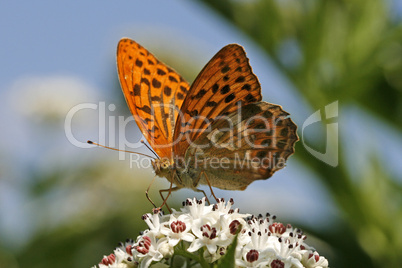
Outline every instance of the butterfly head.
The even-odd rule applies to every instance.
[[[162,159],[156,159],[153,161],[152,162],[153,167],[156,174],[156,175],[160,176],[164,176],[169,173],[172,167],[172,164],[170,160],[165,158],[160,158]]]

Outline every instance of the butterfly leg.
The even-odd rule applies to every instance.
[[[212,189],[211,185],[205,172],[203,171],[202,170],[198,177],[196,181],[195,181],[193,185],[194,185],[194,188],[198,185],[199,181],[200,180],[202,175],[204,174],[205,177],[209,187],[212,195],[215,199],[217,202],[218,200],[218,199],[215,195]],[[196,189],[197,192],[203,192],[204,196],[205,196],[208,203],[210,204],[210,203],[207,196],[204,191],[200,190],[201,189]]]
[[[172,174],[171,172],[172,177],[169,189],[164,189],[159,191],[160,195],[162,198],[163,202],[161,206],[157,208],[154,208],[153,210],[154,214],[155,212],[159,212],[165,204],[170,213],[172,213],[172,212],[168,206],[166,202],[169,196],[171,195],[172,191],[174,191],[178,190],[178,187],[172,187],[173,185],[173,178],[176,174],[176,171],[174,170],[172,170]],[[168,196],[167,194],[166,198],[163,198],[162,192],[165,192],[168,191]]]
[[[218,203],[219,200],[215,195],[212,188],[207,175],[203,170],[200,175],[200,178],[203,173],[205,177],[209,187],[212,195]]]
[[[150,198],[148,194],[149,191],[151,186],[152,185],[154,181],[157,176],[154,176],[154,177],[151,182],[146,191],[145,192],[147,198],[150,203],[151,201],[151,204],[155,207],[153,208],[157,208],[157,206],[155,204]]]
[[[159,208],[163,207],[163,205],[165,205],[167,209],[168,209],[170,213],[172,212],[167,203],[166,202],[167,199],[171,193],[171,192],[176,191],[180,189],[179,187],[172,187],[168,189],[163,189],[159,190],[160,195],[163,201],[163,202],[162,206]],[[166,198],[164,198],[162,192],[169,192]]]

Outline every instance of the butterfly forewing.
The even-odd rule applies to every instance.
[[[141,131],[149,143],[160,157],[171,157],[172,153],[173,133],[180,108],[189,89],[189,84],[178,74],[173,70],[155,58],[153,55],[140,45],[132,40],[126,38],[119,41],[117,52],[117,60],[118,74],[123,92],[128,105]]]
[[[237,109],[236,104],[241,102],[243,105],[261,100],[261,89],[257,77],[253,74],[244,50],[240,45],[232,44],[224,47],[210,60],[197,77],[191,87],[181,109],[175,128],[174,134],[175,136],[174,153],[179,156],[184,156],[185,152],[189,145],[193,142],[205,131],[210,131],[209,126],[217,116],[230,113]]]

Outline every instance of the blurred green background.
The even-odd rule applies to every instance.
[[[191,82],[205,64],[220,48],[229,43],[238,43],[244,46],[254,71],[261,81],[264,100],[282,105],[299,127],[299,142],[285,169],[278,172],[268,181],[255,182],[243,192],[215,191],[218,196],[235,199],[235,205],[244,213],[275,213],[280,221],[302,228],[308,235],[307,243],[316,247],[319,253],[328,259],[331,267],[402,267],[402,49],[402,5],[401,1],[357,0],[301,0],[141,1],[102,2],[93,0],[78,4],[67,1],[44,1],[20,3],[5,0],[0,3],[1,69],[0,76],[1,118],[0,162],[0,267],[87,267],[98,263],[103,255],[111,253],[117,242],[136,237],[146,226],[140,216],[152,210],[143,193],[153,177],[152,168],[130,167],[130,159],[119,160],[117,152],[96,148],[82,148],[87,138],[117,147],[124,133],[135,148],[142,136],[132,121],[122,128],[118,121],[131,118],[118,83],[115,64],[115,49],[120,38],[127,36],[143,45]],[[177,208],[186,197],[201,196],[190,191],[182,190],[169,199],[170,206]],[[159,203],[157,189],[169,187],[166,181],[159,179],[152,189],[151,197]],[[66,131],[65,120],[74,107],[86,108],[75,113]],[[147,152],[142,146],[133,150]]]

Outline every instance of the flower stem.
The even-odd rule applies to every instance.
[[[198,256],[187,251],[184,247],[183,243],[180,243],[175,249],[175,254],[178,255],[182,256],[186,258],[194,260],[200,264],[202,268],[210,268],[210,265],[204,260],[203,255],[203,249],[200,249],[199,252],[199,256]]]

